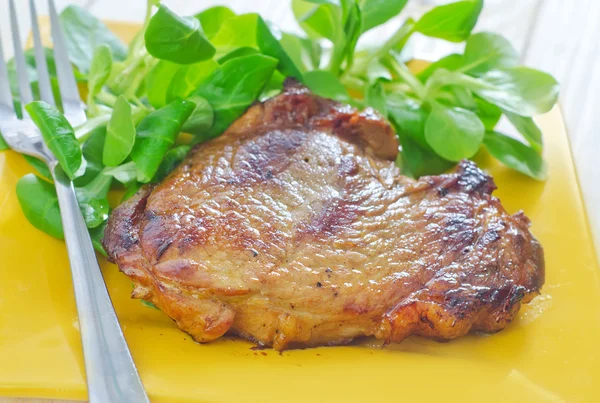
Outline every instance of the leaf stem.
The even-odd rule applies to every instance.
[[[100,115],[88,120],[82,125],[75,128],[75,136],[80,143],[83,143],[89,136],[92,132],[96,128],[107,124],[110,119],[111,113],[110,112]]]
[[[154,0],[147,0],[145,18],[144,16],[143,31],[146,28],[152,15],[152,6],[156,4],[157,2]]]
[[[388,92],[398,92],[403,93],[414,94],[413,90],[410,86],[403,82],[389,82],[383,84],[384,89]]]
[[[424,91],[424,99],[427,100],[435,98],[439,89],[442,87],[449,85],[459,85],[464,87],[469,90],[474,91],[479,89],[494,88],[479,78],[472,77],[463,73],[453,71],[449,71],[445,69],[439,69],[427,80]]]
[[[143,64],[138,70],[137,74],[133,76],[133,78],[129,83],[127,88],[124,93],[127,99],[139,106],[143,106],[137,97],[137,95],[141,85],[145,79],[149,71],[155,66],[158,61],[151,56],[147,54],[144,59]]]
[[[493,55],[490,55],[490,56],[477,60],[460,68],[456,70],[455,71],[459,73],[465,73],[472,69],[481,65],[485,63],[493,57]]]
[[[128,84],[132,79],[132,77],[137,75],[141,66],[144,61],[144,55],[135,55],[137,56],[129,57],[122,62],[121,69],[117,69],[112,73],[114,73],[109,80],[108,85],[111,90],[117,94],[122,94],[127,90]]]
[[[394,74],[403,80],[414,92],[421,100],[425,99],[426,95],[426,91],[425,87],[409,70],[403,63],[398,62],[395,58],[389,55],[382,59],[382,64],[390,70]]]
[[[104,104],[109,106],[112,107],[115,105],[117,98],[116,96],[106,91],[100,91],[96,96],[97,100]]]
[[[332,53],[327,69],[328,70],[335,75],[338,76],[341,70],[341,65],[343,61],[345,52],[346,44],[344,43],[343,45],[337,41],[333,44]],[[343,42],[343,36],[341,36]]]

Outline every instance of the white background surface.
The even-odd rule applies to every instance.
[[[484,10],[475,31],[488,30],[499,32],[508,37],[523,56],[525,64],[551,73],[561,82],[561,104],[565,117],[578,174],[596,244],[596,250],[600,252],[600,140],[600,42],[600,0],[486,0]],[[180,14],[192,14],[211,5],[225,4],[237,12],[259,12],[267,19],[273,21],[286,31],[298,31],[288,0],[162,0],[166,4]],[[77,4],[87,9],[99,18],[122,21],[139,21],[143,19],[146,0],[55,0],[59,10],[69,4]],[[448,52],[451,46],[443,41],[421,41],[417,39],[413,47],[416,56],[427,59],[436,58]],[[7,0],[0,0],[0,30],[5,51],[10,54],[9,19],[7,9]],[[19,9],[21,38],[26,38],[30,26],[26,0],[15,0]],[[412,15],[421,13],[433,4],[445,2],[442,0],[410,0],[405,12]],[[365,41],[378,41],[387,30],[397,27],[400,17],[378,31],[370,32]],[[36,0],[39,14],[47,14],[46,0]]]

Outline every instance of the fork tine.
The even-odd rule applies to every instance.
[[[19,94],[22,107],[33,101],[33,97],[31,89],[21,42],[20,37],[15,5],[13,0],[9,0],[9,6],[14,53],[14,61],[15,59],[19,88]]]
[[[55,106],[55,102],[50,81],[49,72],[44,49],[41,40],[36,9],[35,4],[35,0],[30,0],[29,2],[30,6],[31,20],[34,43],[34,49],[40,95],[41,100]]]
[[[59,87],[62,99],[63,109],[67,118],[73,126],[83,123],[86,119],[84,111],[84,107],[80,97],[77,85],[71,64],[69,60],[63,31],[61,25],[53,0],[48,0],[54,54],[58,80]]]
[[[0,36],[0,119],[11,117],[15,115],[13,102],[10,87],[6,62],[4,56],[1,34]]]

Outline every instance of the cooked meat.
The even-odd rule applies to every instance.
[[[395,133],[383,119],[370,109],[362,112],[316,96],[301,86],[289,84],[283,94],[250,108],[224,135],[194,148],[185,161],[161,184],[145,187],[113,212],[103,240],[109,255],[135,283],[133,297],[152,301],[198,342],[209,342],[229,332],[276,349],[346,343],[359,336],[374,336],[387,342],[398,342],[412,334],[441,339],[452,339],[472,331],[497,332],[512,320],[520,306],[538,293],[544,281],[543,249],[528,230],[529,222],[522,212],[510,216],[491,193],[495,188],[493,180],[469,161],[462,162],[454,173],[415,180],[402,176],[394,163],[398,147]]]

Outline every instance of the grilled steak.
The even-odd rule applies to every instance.
[[[374,336],[387,342],[398,342],[412,334],[449,340],[473,331],[493,332],[501,330],[513,319],[521,304],[536,295],[544,282],[543,249],[528,230],[529,222],[522,212],[510,216],[491,193],[495,188],[493,180],[469,161],[462,162],[454,173],[415,180],[402,176],[394,163],[399,146],[391,127],[372,110],[361,111],[318,97],[299,85],[288,85],[281,95],[250,108],[223,136],[195,147],[184,162],[162,183],[144,188],[114,211],[107,226],[104,243],[109,255],[135,283],[133,297],[152,301],[198,342],[208,342],[230,332],[278,350],[295,347],[342,344],[361,336]]]

